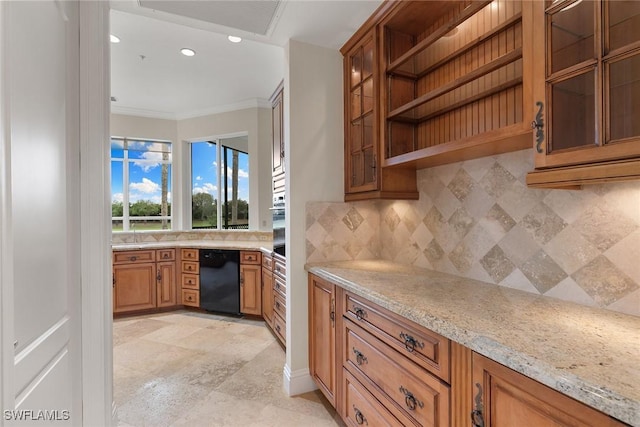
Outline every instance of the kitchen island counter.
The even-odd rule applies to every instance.
[[[306,265],[307,271],[332,282],[389,310],[436,332],[510,368],[633,426],[640,426],[640,318],[607,310],[589,307],[457,276],[380,260],[336,262]]]

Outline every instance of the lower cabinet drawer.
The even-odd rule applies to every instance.
[[[412,423],[408,420],[398,420],[367,391],[345,368],[343,371],[343,380],[344,406],[342,416],[347,425],[356,427],[361,425],[370,426],[388,426],[393,427],[401,425],[411,425]]]
[[[187,289],[182,289],[182,304],[186,306],[190,306],[199,307],[199,291],[195,290]]]
[[[276,313],[273,317],[273,328],[277,336],[281,339],[282,343],[286,345],[286,322]]]
[[[286,319],[286,303],[284,298],[278,293],[274,293],[274,310],[279,314],[282,319]]]
[[[273,283],[274,291],[278,292],[283,296],[287,295],[286,294],[286,281],[279,276],[275,274],[273,274]]]
[[[383,342],[379,340],[345,318],[344,323],[344,343],[342,356],[344,367],[351,371],[355,376],[363,378],[363,383],[375,394],[379,394],[382,402],[401,410],[403,414],[411,418],[420,426],[449,426],[449,413],[450,391],[449,386]]]
[[[190,274],[182,274],[181,287],[183,288],[187,288],[197,290],[199,290],[199,277],[198,275]]]

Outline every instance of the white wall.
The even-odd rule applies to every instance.
[[[165,140],[177,142],[177,122],[173,120],[141,117],[118,114],[111,114],[110,119],[110,126],[111,136],[135,138],[142,138],[158,140]]]
[[[338,51],[291,40],[286,49],[286,58],[284,100],[286,186],[287,208],[287,350],[285,372],[285,387],[291,396],[316,388],[308,373],[308,325],[307,276],[304,266],[306,260],[305,221],[305,205],[307,201],[343,201],[343,107],[342,55]]]

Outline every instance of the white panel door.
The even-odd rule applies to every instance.
[[[8,207],[1,218],[10,243],[11,254],[3,253],[1,268],[10,270],[10,274],[3,276],[3,307],[11,307],[2,316],[5,344],[2,352],[4,372],[3,420],[8,425],[48,425],[47,419],[58,425],[82,425],[82,415],[80,259],[79,70],[79,26],[77,1],[0,2],[2,22],[0,28],[2,41],[4,109],[3,113],[5,156],[1,165],[5,170],[4,200]],[[6,345],[6,336],[13,331],[14,349]],[[4,363],[10,355],[14,363]]]

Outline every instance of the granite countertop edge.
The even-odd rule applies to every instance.
[[[119,251],[153,249],[174,248],[191,248],[241,250],[250,250],[261,251],[267,253],[273,251],[266,241],[249,241],[201,240],[184,240],[182,241],[144,242],[130,243],[120,243],[112,244],[112,251]]]
[[[306,270],[324,279],[328,280],[357,295],[365,298],[389,310],[467,347],[472,350],[571,397],[635,427],[640,427],[640,402],[636,396],[628,396],[612,390],[609,384],[597,384],[567,370],[557,368],[551,360],[546,360],[510,346],[508,342],[499,342],[489,336],[489,331],[474,330],[449,319],[444,319],[429,313],[415,304],[396,301],[390,294],[381,293],[366,284],[376,273],[362,269],[362,273],[369,273],[366,280],[358,280],[358,268],[353,268],[346,274],[341,274],[352,265],[348,262],[337,263],[322,263],[306,264]],[[383,260],[380,264],[398,272],[379,271],[385,275],[397,273],[399,278],[428,272],[443,277],[449,276],[461,283],[468,282],[474,285],[480,284],[497,288],[502,287],[474,280],[407,266],[394,265]],[[399,279],[393,286],[394,290],[403,289]],[[520,291],[515,291],[524,293],[523,298],[533,298],[530,294]],[[552,298],[540,296],[539,298]]]

